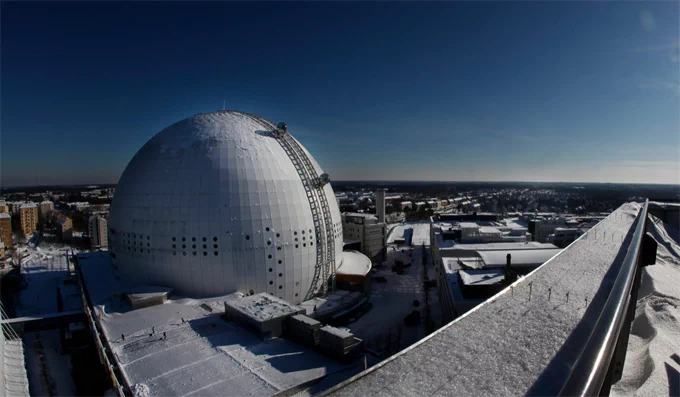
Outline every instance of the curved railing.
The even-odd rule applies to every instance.
[[[604,304],[597,309],[586,314],[581,321],[586,332],[574,332],[566,341],[560,351],[567,354],[557,355],[529,391],[529,395],[593,396],[598,395],[608,395],[611,385],[620,379],[632,320],[634,316],[642,265],[653,263],[656,251],[655,241],[646,236],[648,201],[645,201],[637,216],[635,229],[621,265],[618,270],[609,276],[612,283]],[[565,360],[564,355],[569,355],[571,359]]]

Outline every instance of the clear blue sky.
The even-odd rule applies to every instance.
[[[678,2],[354,3],[168,3],[152,2],[118,3],[81,2],[65,3],[1,3],[1,137],[0,180],[3,185],[42,184],[115,183],[129,160],[148,139],[170,124],[197,113],[221,109],[224,98],[228,108],[258,113],[275,121],[287,121],[291,132],[309,149],[333,179],[402,180],[586,181],[680,183],[680,11]]]

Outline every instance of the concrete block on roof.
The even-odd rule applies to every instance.
[[[261,293],[254,295],[245,297],[225,302],[225,311],[228,316],[241,323],[257,330],[262,337],[279,337],[283,334],[286,319],[295,315],[304,313],[305,311],[302,307],[291,304],[268,293]]]
[[[302,314],[291,316],[288,321],[288,334],[291,339],[301,344],[313,347],[318,346],[320,338],[320,330],[322,324],[318,321]]]

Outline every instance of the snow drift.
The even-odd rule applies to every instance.
[[[633,322],[622,379],[612,387],[611,395],[647,395],[652,396],[667,395],[676,396],[680,394],[680,247],[668,234],[664,224],[656,217],[650,216],[648,229],[658,244],[656,264],[643,268],[635,318]]]

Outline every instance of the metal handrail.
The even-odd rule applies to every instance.
[[[595,396],[609,393],[614,359],[618,344],[622,341],[626,344],[628,331],[623,328],[631,325],[626,321],[632,297],[637,295],[634,290],[640,267],[639,261],[646,229],[648,205],[647,199],[638,214],[631,242],[604,304],[594,320],[589,335],[571,334],[561,349],[578,353],[569,370],[567,363],[559,363],[562,370],[542,375],[551,379],[540,379],[528,393],[534,395],[556,394],[563,396]]]

